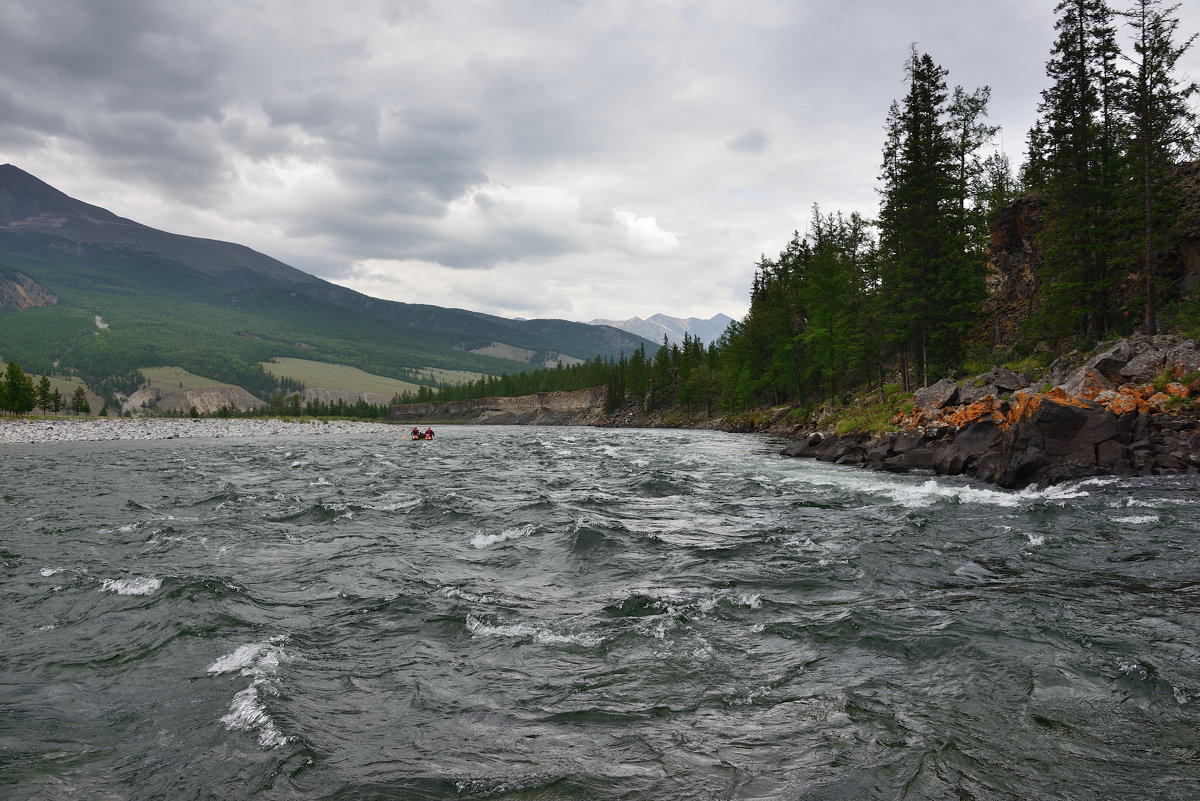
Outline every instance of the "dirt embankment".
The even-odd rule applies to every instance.
[[[404,424],[420,424],[440,422],[509,425],[589,425],[597,423],[602,417],[606,391],[603,386],[570,392],[549,392],[510,398],[485,398],[451,402],[431,402],[391,407],[390,419]]]

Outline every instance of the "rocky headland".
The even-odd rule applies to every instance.
[[[1011,489],[1100,475],[1131,476],[1200,471],[1200,411],[1195,402],[1200,394],[1200,348],[1195,340],[1173,336],[1134,337],[1111,344],[1080,364],[1076,354],[1056,360],[1042,379],[998,368],[964,382],[944,379],[915,393],[913,410],[894,419],[899,430],[877,437],[861,433],[844,434],[796,429],[787,433],[798,438],[783,454],[899,472],[919,470],[946,475],[966,475]]]

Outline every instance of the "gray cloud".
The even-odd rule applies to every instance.
[[[240,241],[322,276],[410,301],[417,290],[442,303],[522,316],[620,317],[664,311],[685,316],[742,312],[755,259],[782,247],[793,230],[805,228],[813,201],[828,210],[872,212],[887,104],[904,93],[902,64],[912,42],[950,70],[950,83],[992,86],[991,120],[1005,127],[999,142],[1018,163],[1026,129],[1032,123],[1053,34],[1051,5],[1041,0],[1015,0],[1000,7],[977,0],[860,0],[851,3],[703,0],[513,3],[362,0],[349,7],[331,0],[253,0],[227,5],[198,0],[14,0],[0,5],[0,161],[11,161],[71,194],[169,230]],[[1181,8],[1183,34],[1200,29],[1200,9]],[[1184,69],[1200,75],[1200,56],[1192,52]]]
[[[761,130],[749,130],[730,140],[726,144],[727,149],[731,151],[758,154],[763,152],[769,145],[771,141]]]

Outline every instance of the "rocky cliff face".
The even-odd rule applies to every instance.
[[[288,394],[288,398],[298,394],[301,407],[310,402],[329,404],[335,404],[340,402],[352,405],[362,401],[373,406],[382,406],[390,404],[393,396],[387,394],[354,390],[323,388],[307,388],[297,393]]]
[[[435,422],[448,422],[482,424],[591,425],[602,415],[606,392],[604,386],[571,392],[552,392],[509,398],[487,398],[453,402],[432,402],[391,407],[390,420],[413,425]]]
[[[1040,289],[1039,276],[1042,255],[1037,239],[1045,224],[1041,195],[1031,194],[1016,200],[999,210],[991,228],[985,271],[986,299],[984,305],[984,319],[988,321],[987,329],[981,332],[984,341],[1004,351],[1016,343],[1024,323],[1034,311]],[[1170,234],[1173,248],[1161,254],[1160,278],[1164,286],[1172,286],[1180,297],[1200,292],[1200,160],[1179,164],[1174,174],[1181,205],[1178,229]],[[1120,302],[1134,305],[1143,285],[1141,276],[1135,273],[1117,289]],[[1163,241],[1168,240],[1168,232],[1163,232]]]
[[[8,308],[21,310],[57,304],[60,299],[26,276],[18,273],[7,279],[0,279],[0,308]]]
[[[990,239],[987,248],[988,258],[985,275],[987,297],[984,308],[985,318],[992,323],[983,335],[996,349],[1007,349],[1016,342],[1024,322],[1033,311],[1039,287],[1038,274],[1041,255],[1036,239],[1043,226],[1042,201],[1039,195],[1030,195],[1017,200],[1000,210],[992,226]]]

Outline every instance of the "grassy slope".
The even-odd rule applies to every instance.
[[[162,390],[175,389],[187,390],[231,387],[232,385],[193,374],[179,367],[151,367],[141,369],[148,385]]]
[[[277,358],[262,363],[265,370],[278,377],[289,377],[301,382],[308,388],[333,388],[393,395],[405,392],[417,392],[418,385],[408,382],[368,373],[354,367],[294,358]]]

